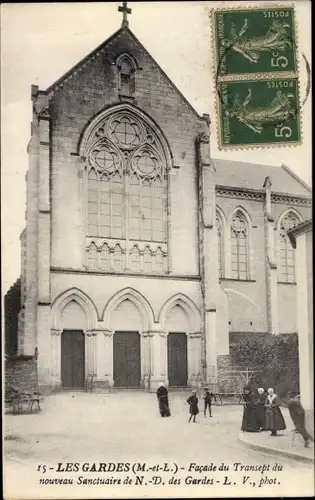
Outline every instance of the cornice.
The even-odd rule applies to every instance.
[[[302,206],[311,207],[312,205],[312,199],[309,197],[300,196],[296,196],[291,194],[281,193],[279,193],[275,192],[271,194],[271,199],[272,203],[276,203],[294,205],[298,205]]]
[[[119,277],[138,278],[155,279],[168,280],[189,281],[193,281],[198,282],[202,279],[197,275],[184,275],[156,274],[138,273],[110,271],[92,270],[83,269],[67,268],[55,267],[53,266],[49,269],[53,272],[59,274],[73,274],[95,276],[110,276]]]
[[[265,198],[265,190],[258,190],[228,186],[220,185],[216,185],[215,189],[216,191],[216,195],[223,197],[247,199],[256,201],[263,202]]]
[[[216,185],[216,195],[223,197],[235,198],[248,200],[262,202],[265,200],[266,194],[265,190],[259,190],[244,188],[220,185]],[[312,201],[311,197],[307,196],[301,196],[287,193],[271,192],[271,202],[275,203],[293,205],[298,205],[302,206],[311,207],[312,205]]]

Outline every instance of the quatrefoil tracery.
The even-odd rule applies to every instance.
[[[134,172],[141,177],[155,178],[158,175],[162,175],[164,161],[162,160],[163,156],[159,147],[153,131],[146,127],[138,120],[128,113],[117,113],[113,115],[95,131],[94,140],[89,149],[88,158],[90,166],[100,172],[106,172],[110,175],[116,172]]]

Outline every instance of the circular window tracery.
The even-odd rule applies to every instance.
[[[137,157],[136,160],[136,164],[141,173],[148,175],[153,173],[156,169],[156,160],[151,157],[148,152],[143,152],[142,155]]]
[[[123,169],[127,176],[135,172],[140,177],[154,178],[158,175],[164,175],[165,163],[165,159],[163,149],[152,127],[127,111],[114,113],[101,123],[99,123],[95,131],[94,136],[95,141],[88,154],[89,162],[93,167],[101,171],[105,171],[110,174]]]
[[[112,121],[111,126],[111,135],[113,140],[118,143],[121,147],[125,147],[132,148],[139,146],[141,142],[141,130],[139,125],[133,120],[132,120],[127,116],[122,116]]]
[[[107,146],[103,145],[95,148],[91,153],[91,160],[99,169],[104,170],[111,172],[115,171],[119,167],[120,163],[120,159],[117,153],[113,151],[109,150]]]

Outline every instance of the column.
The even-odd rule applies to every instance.
[[[196,388],[197,382],[201,375],[201,333],[200,332],[196,333],[188,335],[188,385],[192,387],[192,388]]]
[[[105,381],[106,363],[105,365],[106,359],[106,352],[105,348],[106,346],[105,339],[104,330],[97,330],[96,333],[96,378],[98,382]]]
[[[84,175],[85,164],[86,158],[73,153],[71,156],[73,166],[77,173],[77,191],[78,195],[76,201],[76,206],[74,215],[76,224],[76,230],[77,244],[73,245],[73,267],[78,267],[80,268],[85,267],[86,263],[86,216],[85,212],[86,208],[86,187]]]
[[[86,376],[95,376],[96,374],[96,340],[97,332],[95,331],[89,331],[87,332],[86,333],[86,372],[85,370]]]
[[[51,355],[52,360],[51,365],[51,381],[54,386],[61,386],[61,330],[55,329],[51,329]]]
[[[263,188],[265,189],[264,217],[265,221],[265,234],[266,268],[267,283],[266,298],[267,296],[266,302],[268,322],[268,329],[269,333],[276,334],[278,333],[278,309],[277,266],[275,254],[275,236],[274,219],[272,215],[271,192],[271,181],[269,177],[267,177],[264,182]]]
[[[213,255],[217,255],[217,233],[215,225],[216,216],[215,167],[210,158],[209,135],[209,120],[205,116],[204,131],[197,138],[198,184],[199,217],[200,237],[200,246],[199,250],[200,256],[201,292],[203,300],[204,323],[203,336],[203,371],[202,375],[203,381],[208,383],[213,377],[217,379],[217,354],[216,331],[216,307],[218,279],[217,272],[217,258],[213,259]],[[228,331],[221,332],[222,335],[228,336]]]
[[[166,386],[167,384],[168,386],[168,367],[167,340],[168,334],[164,332],[160,332],[160,351],[161,355],[160,356],[161,376],[161,382],[164,382]]]
[[[304,408],[306,416],[306,423],[308,431],[314,436],[314,423],[313,419],[314,413],[314,393],[313,372],[314,368],[313,355],[313,326],[312,293],[311,270],[308,265],[311,261],[311,257],[307,255],[311,250],[311,245],[308,249],[307,240],[307,233],[297,235],[296,252],[296,274],[297,286],[296,295],[297,299],[296,304],[297,326],[299,345],[299,370],[300,392],[301,402]]]
[[[206,365],[206,383],[210,385],[211,384],[217,384],[217,364],[216,341],[216,309],[209,309],[205,311],[205,333]]]
[[[154,354],[152,346],[152,342],[153,334],[152,332],[142,332],[140,341],[141,343],[140,349],[141,361],[141,385],[144,389],[149,390],[151,381],[152,373],[153,375]]]
[[[38,302],[50,302],[50,193],[49,182],[50,144],[50,120],[48,110],[43,110],[39,115],[39,136],[40,140],[39,155],[39,173],[38,196]],[[41,334],[40,328],[38,331]]]
[[[50,344],[51,322],[51,309],[50,304],[38,303],[37,308],[37,355],[38,353],[37,361],[38,384],[42,387],[51,385],[51,357]]]
[[[104,362],[104,368],[101,373],[104,373],[104,377],[105,383],[110,387],[114,387],[113,360],[113,338],[114,332],[109,330],[103,330],[103,339],[104,359],[103,364]]]
[[[150,389],[155,391],[158,387],[158,383],[162,381],[162,338],[159,331],[150,332],[151,342],[150,341],[151,347],[151,368]]]

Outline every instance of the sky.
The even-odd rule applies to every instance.
[[[2,285],[4,294],[20,274],[20,245],[19,236],[25,225],[25,213],[26,191],[25,177],[28,161],[26,150],[30,135],[31,109],[31,84],[38,85],[43,91],[120,27],[123,16],[117,11],[119,2],[83,3],[1,4],[1,128],[2,262]],[[199,2],[127,2],[132,11],[129,21],[130,28],[199,114],[209,113],[212,122],[210,147],[212,157],[278,166],[284,163],[288,166],[306,182],[311,183],[311,103],[309,98],[303,109],[303,143],[299,146],[249,150],[219,151],[216,142],[216,116],[213,77],[213,48],[209,23],[210,8],[235,5],[235,2]],[[298,46],[300,54],[304,53],[311,60],[310,2],[301,0],[296,2],[296,13],[299,30]],[[304,65],[300,63],[301,96],[305,95],[306,73]],[[246,1],[237,3],[246,5]]]

